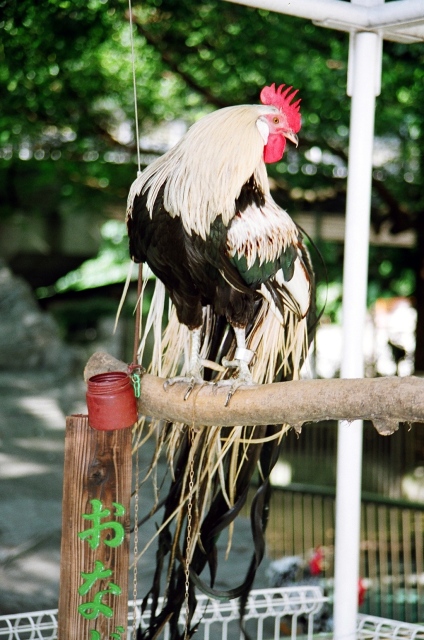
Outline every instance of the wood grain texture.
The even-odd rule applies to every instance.
[[[332,420],[370,420],[381,435],[389,435],[397,429],[400,422],[424,422],[424,379],[416,377],[394,377],[366,379],[336,379],[291,381],[271,384],[241,387],[232,397],[228,407],[224,406],[229,388],[197,385],[188,399],[184,401],[185,384],[178,383],[164,391],[164,380],[144,373],[141,382],[141,394],[139,402],[139,412],[144,415],[200,426],[223,425],[253,425],[286,423],[299,430],[304,423]]]
[[[141,394],[138,406],[139,414],[197,426],[209,426],[254,425],[287,423],[299,431],[303,424],[332,420],[370,420],[381,435],[389,435],[396,431],[400,422],[424,422],[424,378],[412,376],[358,379],[335,379],[303,380],[241,387],[233,396],[229,406],[225,405],[229,387],[218,387],[210,384],[196,385],[188,399],[184,400],[186,385],[178,383],[164,391],[163,379],[144,373],[141,380]],[[85,377],[113,370],[127,370],[129,366],[106,353],[95,353],[86,364]]]
[[[90,640],[90,630],[98,631],[102,639],[107,638],[120,626],[128,628],[128,586],[130,522],[131,470],[131,450],[132,430],[97,431],[88,426],[88,415],[68,416],[66,424],[64,478],[62,516],[62,533],[58,636],[58,640]],[[92,499],[100,500],[104,508],[110,509],[111,514],[100,522],[113,521],[121,523],[125,532],[124,540],[118,547],[104,545],[105,540],[113,540],[115,534],[112,528],[102,529],[99,547],[92,549],[88,541],[79,539],[78,533],[93,526],[93,521],[82,518],[82,514],[92,514]],[[98,591],[107,589],[111,581],[121,588],[121,595],[104,594],[101,602],[114,610],[111,619],[100,613],[96,619],[88,620],[78,611],[78,606],[85,602],[90,602]],[[80,572],[90,573],[94,571],[96,561],[101,561],[105,567],[114,571],[111,576],[97,581],[85,596],[79,596],[78,589],[84,582]],[[116,517],[113,502],[122,504],[125,508],[124,516]]]

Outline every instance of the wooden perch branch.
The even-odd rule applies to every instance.
[[[176,384],[165,391],[163,387],[164,379],[144,373],[141,383],[141,395],[139,403],[139,412],[144,415],[176,422],[183,422],[197,426],[271,424],[287,423],[299,431],[304,422],[317,422],[329,420],[343,420],[352,421],[357,419],[370,420],[381,435],[389,435],[397,430],[399,422],[424,422],[424,379],[413,377],[395,377],[364,379],[346,379],[304,380],[245,387],[237,390],[228,407],[224,407],[228,389],[207,384],[196,386],[189,398],[184,402],[184,390],[182,384]],[[86,379],[97,373],[114,370],[127,370],[126,364],[106,354],[97,353],[88,361],[85,372]]]

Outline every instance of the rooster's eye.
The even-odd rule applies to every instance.
[[[273,123],[276,125],[279,124],[280,120],[278,117],[274,117],[273,119]]]

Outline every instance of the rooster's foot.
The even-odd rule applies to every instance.
[[[188,399],[196,384],[202,385],[206,384],[198,372],[190,374],[190,373],[185,376],[176,376],[168,379],[164,382],[163,387],[166,392],[170,386],[179,383],[183,383],[187,385],[187,388],[184,395],[184,402]]]
[[[239,376],[234,379],[224,380],[217,383],[218,386],[228,386],[230,387],[228,392],[224,406],[228,407],[232,397],[239,388],[245,386],[251,385],[255,385],[251,375],[249,377],[245,376]]]
[[[235,379],[223,380],[218,383],[219,386],[230,385],[230,388],[226,399],[225,406],[227,407],[232,397],[239,387],[247,385],[253,385],[254,383],[249,367],[249,365],[255,353],[252,350],[236,348],[235,359],[231,361],[224,359],[223,358],[222,363],[225,367],[232,368],[238,368],[239,370],[238,374]]]

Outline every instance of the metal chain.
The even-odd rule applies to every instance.
[[[189,428],[189,439],[190,453],[191,457],[189,471],[188,495],[187,508],[187,524],[186,547],[185,570],[185,608],[186,616],[184,638],[186,640],[190,637],[189,632],[189,599],[190,577],[190,563],[192,528],[192,515],[194,486],[194,452],[193,448],[194,436],[194,427],[192,424]]]
[[[134,506],[134,535],[133,556],[134,554],[133,563],[133,617],[132,640],[136,640],[137,631],[136,627],[137,611],[136,603],[137,599],[138,585],[137,564],[138,560],[138,523],[139,501],[139,451],[137,446],[135,453],[135,483]]]

